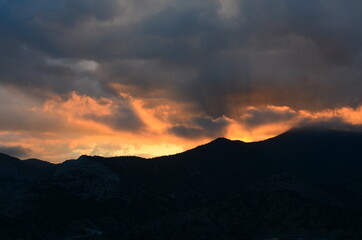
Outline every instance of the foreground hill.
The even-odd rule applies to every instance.
[[[147,159],[135,157],[120,157],[106,158],[95,156],[85,156],[56,165],[33,159],[24,161],[5,155],[0,155],[0,233],[10,239],[93,239],[90,235],[100,235],[96,239],[260,239],[281,236],[292,240],[292,235],[308,235],[310,239],[323,239],[315,235],[325,236],[325,239],[362,239],[362,161],[360,154],[362,139],[361,133],[308,129],[291,130],[279,136],[265,141],[250,143],[219,138],[207,144],[176,155]]]

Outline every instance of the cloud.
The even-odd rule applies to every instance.
[[[320,0],[306,3],[298,1],[270,1],[230,0],[198,1],[160,0],[153,3],[109,0],[103,1],[62,0],[53,5],[44,0],[30,1],[4,1],[2,3],[1,20],[3,32],[1,39],[2,53],[0,82],[22,88],[40,88],[37,94],[47,91],[60,94],[66,94],[74,91],[91,96],[116,96],[112,83],[129,84],[138,89],[139,97],[146,92],[164,89],[164,93],[161,97],[193,103],[201,112],[214,118],[233,115],[239,106],[273,105],[282,106],[287,105],[293,108],[316,110],[344,106],[358,107],[361,103],[362,51],[362,34],[358,30],[361,26],[361,2],[354,0],[347,4],[337,0],[328,1]],[[93,63],[98,69],[82,67],[82,63]]]
[[[65,98],[54,96],[45,102],[35,100],[23,93],[13,89],[0,88],[0,109],[4,112],[0,116],[0,131],[15,131],[39,133],[91,133],[104,132],[106,127],[115,131],[137,131],[145,127],[143,122],[133,108],[130,100],[123,98],[94,98],[73,92]]]
[[[360,107],[362,103],[362,26],[361,1],[319,0],[304,2],[297,0],[212,0],[208,1],[176,0],[133,1],[129,0],[60,0],[55,3],[44,0],[0,0],[0,109],[7,114],[0,114],[0,131],[23,137],[21,144],[14,141],[13,145],[29,146],[23,144],[30,134],[45,137],[51,145],[53,135],[73,143],[67,136],[74,135],[81,142],[85,141],[80,135],[88,136],[120,134],[132,139],[155,135],[166,142],[175,141],[184,146],[191,146],[179,140],[189,138],[196,142],[201,139],[217,137],[221,135],[234,136],[231,131],[250,139],[261,139],[281,132],[291,127],[320,122],[336,125],[345,122],[351,125],[360,125]],[[74,149],[72,144],[66,144],[63,149]],[[28,146],[33,150],[46,151],[38,147]],[[335,117],[329,110],[338,112]]]
[[[294,128],[309,128],[330,129],[346,131],[362,131],[362,107],[356,108],[349,108],[327,109],[319,111],[296,110],[286,106],[262,106],[258,107],[252,106],[240,109],[240,115],[236,118],[234,120],[233,124],[229,127],[228,134],[231,138],[237,138],[237,136],[241,136],[240,138],[245,141],[258,141],[273,137]]]
[[[227,118],[223,117],[216,119],[214,119],[207,117],[203,118],[197,118],[192,120],[192,125],[189,126],[181,125],[174,126],[169,129],[169,132],[176,135],[180,137],[192,139],[197,138],[215,138],[224,135],[230,122]]]
[[[22,147],[23,146],[4,146],[0,145],[0,153],[3,153],[11,156],[18,157],[29,157],[32,153],[32,151],[30,149]]]
[[[49,115],[62,116],[71,122],[83,122],[87,125],[90,121],[107,127],[117,131],[131,131],[136,132],[145,127],[144,123],[135,110],[132,105],[131,100],[126,97],[110,98],[94,98],[73,92],[69,96],[66,100],[59,98],[55,98],[46,102],[44,108],[44,109]]]
[[[119,106],[115,106],[115,107],[116,108],[112,109],[112,113],[108,115],[101,115],[91,114],[85,115],[85,118],[88,119],[92,120],[101,124],[106,125],[111,128],[115,130],[131,131],[132,132],[136,133],[141,130],[145,127],[145,125],[132,108],[131,106],[123,107]]]
[[[300,128],[304,129],[305,128],[326,129],[330,129],[334,130],[345,131],[362,132],[362,123],[355,124],[351,124],[341,117],[339,117],[335,116],[335,117],[317,119],[308,119],[310,118],[303,119],[294,126],[292,127],[295,128]]]
[[[241,117],[241,121],[246,127],[253,128],[260,126],[276,123],[281,122],[287,122],[294,119],[298,116],[297,112],[287,107],[265,106],[267,107],[259,107],[261,108],[253,107],[248,107],[242,110]]]
[[[218,14],[223,18],[224,18],[228,19],[237,17],[237,16],[239,13],[240,6],[239,5],[239,1],[235,0],[219,0],[220,4],[220,6],[218,10]]]
[[[42,104],[30,97],[23,93],[13,89],[5,88],[0,87],[0,107],[2,114],[0,114],[0,131],[12,130],[13,131],[30,131],[39,132],[53,131],[57,129],[61,126],[65,126],[66,124],[58,118],[54,116],[48,115],[41,112]]]

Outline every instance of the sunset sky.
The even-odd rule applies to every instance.
[[[220,137],[248,141],[257,141],[275,136],[294,127],[311,126],[360,131],[362,122],[362,1],[356,0],[152,0],[0,0],[0,151],[23,159],[33,157],[58,163],[84,154],[105,156],[132,155],[148,157],[177,153]]]

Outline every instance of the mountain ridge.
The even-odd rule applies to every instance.
[[[326,131],[295,131],[260,142],[248,143],[220,138],[182,153],[149,159],[129,156],[117,157],[84,156],[58,164],[52,164],[36,160],[21,160],[3,155],[7,159],[0,161],[0,178],[3,180],[0,185],[0,219],[6,219],[6,229],[0,228],[0,233],[17,232],[24,239],[64,240],[79,235],[79,229],[90,228],[99,230],[104,233],[104,239],[171,239],[178,235],[185,239],[252,239],[261,240],[260,236],[281,236],[301,234],[323,235],[335,239],[349,240],[362,238],[362,165],[360,154],[361,133]]]
[[[58,163],[53,163],[48,161],[35,158],[31,158],[21,159],[4,153],[0,153],[0,160],[7,159],[26,161],[34,163],[38,162],[40,164],[43,162],[54,164],[61,164],[67,161],[74,160],[78,160],[85,157],[113,158],[121,158],[132,157],[143,159],[149,159],[149,160],[172,156],[178,155],[187,152],[192,151],[196,149],[214,146],[220,147],[220,145],[251,145],[256,144],[265,143],[278,140],[279,141],[283,141],[283,139],[291,137],[294,138],[297,136],[307,138],[307,139],[313,136],[321,136],[325,135],[329,136],[334,135],[339,135],[343,137],[343,135],[348,135],[356,137],[362,137],[362,132],[349,130],[340,130],[324,128],[309,127],[307,128],[294,128],[287,131],[276,136],[266,139],[258,141],[250,142],[245,142],[241,140],[234,140],[223,137],[219,137],[206,143],[184,151],[183,152],[167,155],[157,156],[149,158],[140,157],[136,155],[124,156],[117,156],[105,157],[98,155],[90,155],[84,154],[80,156],[76,159],[68,159]]]

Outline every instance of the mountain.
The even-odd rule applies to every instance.
[[[309,129],[295,129],[274,138],[259,142],[247,143],[220,138],[209,143],[179,154],[149,159],[134,157],[119,157],[105,158],[97,156],[85,156],[59,164],[52,164],[35,159],[23,160],[0,154],[0,226],[1,233],[8,239],[190,239],[263,239],[271,238],[303,239],[362,239],[362,160],[360,156],[360,145],[362,141],[362,133]]]

